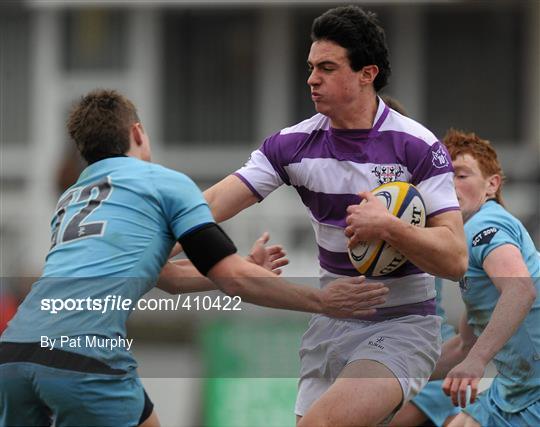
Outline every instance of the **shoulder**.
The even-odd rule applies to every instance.
[[[315,131],[320,130],[328,130],[330,126],[330,121],[328,117],[319,113],[295,125],[283,129],[277,134],[282,136],[292,134],[310,134]]]
[[[321,114],[316,115],[297,124],[283,129],[267,138],[261,146],[260,151],[270,160],[272,164],[288,164],[292,159],[302,155],[313,140],[314,135],[320,135],[319,131],[326,132],[329,128],[330,123],[329,118]]]
[[[465,232],[470,245],[475,247],[489,244],[497,234],[501,232],[511,236],[517,236],[522,226],[520,221],[510,213],[502,206],[496,202],[487,202],[482,208],[465,223]]]
[[[433,133],[420,123],[408,117],[402,115],[394,110],[389,109],[389,113],[379,129],[380,132],[393,132],[397,134],[401,134],[404,139],[408,137],[424,144],[429,147],[438,142],[438,138]]]
[[[146,168],[148,173],[154,181],[159,180],[172,180],[176,182],[192,183],[193,182],[190,177],[183,173],[178,171],[173,170],[158,164],[147,162],[143,162],[147,163]]]

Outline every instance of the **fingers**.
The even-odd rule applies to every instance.
[[[281,245],[274,245],[266,247],[266,251],[270,258],[271,257],[276,257],[275,259],[282,257],[286,255],[286,252]]]
[[[448,396],[450,396],[450,389],[452,382],[453,378],[447,376],[443,382],[442,387],[444,393]]]
[[[458,393],[461,381],[461,380],[462,379],[454,378],[450,387],[450,395],[452,402],[455,407],[459,406],[458,397]]]
[[[271,266],[272,270],[274,270],[285,266],[289,264],[289,260],[286,258],[280,258],[280,259],[273,261]]]
[[[376,309],[359,309],[354,311],[353,312],[353,316],[356,317],[364,317],[371,316],[375,314],[376,314]]]
[[[268,232],[263,232],[263,233],[257,240],[257,242],[263,245],[265,245],[269,240],[270,236]]]
[[[358,193],[359,196],[362,200],[360,204],[365,203],[365,201],[369,201],[375,198],[375,197],[372,193],[368,191],[366,191]]]
[[[463,408],[467,405],[467,390],[471,380],[470,378],[451,378],[447,377],[443,384],[443,390],[445,394],[449,395],[451,399],[454,406],[459,406]],[[476,398],[476,391],[475,396]],[[471,401],[472,404],[472,398]]]
[[[467,379],[462,379],[458,388],[458,398],[460,406],[463,408],[467,405],[467,392],[469,384],[469,380]]]
[[[471,382],[471,391],[470,402],[471,404],[475,402],[477,396],[480,379],[478,377]]]
[[[388,288],[384,287],[373,290],[365,291],[363,291],[358,294],[364,300],[369,300],[377,298],[384,298],[385,295],[388,294],[389,290]]]

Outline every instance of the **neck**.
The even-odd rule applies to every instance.
[[[336,114],[330,117],[332,127],[338,129],[372,129],[378,106],[378,99],[374,91],[358,100],[353,105],[345,107],[344,111],[340,111]]]

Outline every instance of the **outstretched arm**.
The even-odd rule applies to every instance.
[[[186,259],[178,260],[168,261],[163,268],[158,279],[157,287],[169,293],[174,294],[208,291],[218,289],[214,283],[209,279],[200,274],[190,261]],[[270,238],[269,233],[265,231],[254,243],[246,260],[254,264],[256,264],[278,275],[282,272],[281,268],[289,263],[286,254],[281,245],[274,245],[266,246]]]
[[[365,276],[336,279],[322,289],[295,284],[284,280],[257,265],[247,262],[237,255],[229,255],[221,260],[210,269],[207,275],[222,291],[231,296],[240,296],[243,301],[267,307],[324,314],[335,317],[346,318],[368,316],[376,312],[372,307],[382,304],[385,300],[384,296],[389,290],[380,283],[365,283]]]

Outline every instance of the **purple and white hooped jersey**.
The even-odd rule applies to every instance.
[[[453,169],[446,149],[429,130],[413,120],[389,109],[380,98],[373,128],[364,130],[335,129],[330,127],[330,119],[322,114],[318,114],[294,126],[286,128],[266,139],[260,148],[253,152],[247,164],[235,173],[261,201],[282,184],[293,185],[308,210],[315,233],[323,282],[338,276],[357,276],[358,272],[352,266],[347,253],[347,239],[344,233],[347,206],[360,203],[359,192],[373,189],[385,183],[395,181],[409,182],[416,186],[422,195],[425,203],[428,217],[459,208],[453,183]],[[389,306],[419,302],[435,297],[433,278],[408,262],[384,279],[392,289],[385,305]]]

